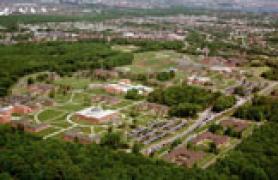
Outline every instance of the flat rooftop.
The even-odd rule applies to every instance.
[[[104,110],[101,108],[93,107],[89,107],[91,108],[87,108],[83,110],[76,112],[77,115],[80,115],[85,116],[91,118],[95,118],[99,119],[110,115],[119,112],[115,110]]]

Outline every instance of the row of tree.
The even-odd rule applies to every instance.
[[[225,96],[220,93],[214,93],[196,86],[191,86],[183,85],[181,86],[174,86],[164,89],[158,89],[148,95],[148,101],[152,102],[166,105],[171,107],[170,112],[170,116],[185,117],[190,117],[195,116],[199,111],[203,110],[211,105],[213,107],[213,111],[220,112],[231,107],[235,104],[236,100],[233,96]]]
[[[5,126],[0,126],[0,178],[11,179],[27,179],[31,180],[44,179],[66,179],[70,180],[99,179],[174,179],[220,179],[217,175],[195,169],[189,170],[169,164],[160,160],[149,159],[139,154],[128,154],[124,152],[112,150],[123,145],[118,135],[114,133],[110,133],[102,140],[101,145],[81,145],[77,143],[67,143],[62,141],[52,140],[43,141],[36,137]]]
[[[147,40],[141,39],[142,40],[124,39],[115,39],[111,42],[117,44],[126,45],[131,44],[140,47],[137,51],[138,52],[147,51],[164,50],[180,50],[183,48],[184,44],[182,41],[165,41],[159,40],[155,41],[151,40]]]
[[[244,105],[237,110],[234,115],[235,117],[243,119],[247,119],[251,120],[258,121],[268,120],[274,122],[278,122],[278,102],[277,98],[261,96],[258,96],[253,99],[252,103]]]

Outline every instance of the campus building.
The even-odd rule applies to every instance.
[[[134,89],[138,90],[139,94],[148,94],[153,91],[153,88],[141,85],[133,85],[127,82],[122,81],[116,84],[110,84],[106,85],[105,90],[107,93],[114,94],[126,94],[129,90],[133,90]]]
[[[5,124],[10,123],[12,114],[13,112],[13,106],[9,106],[1,108],[0,109],[0,124]]]
[[[210,132],[206,132],[204,133],[203,133],[199,135],[194,139],[193,139],[192,143],[195,145],[205,144],[205,142],[210,141],[208,142],[213,142],[216,146],[218,148],[222,147],[220,146],[225,146],[229,141],[229,137],[227,136],[223,136],[214,134]]]
[[[34,110],[28,106],[17,104],[13,106],[9,106],[1,108],[0,109],[0,124],[6,124],[11,122],[12,114],[14,113],[16,114],[23,115],[31,113]]]
[[[51,127],[49,126],[51,125],[44,123],[36,123],[30,120],[13,120],[15,121],[11,121],[11,126],[17,129],[21,129],[25,131],[26,132],[34,133],[38,133]]]
[[[78,119],[79,120],[84,120],[93,124],[100,124],[109,122],[113,122],[117,120],[118,120],[119,116],[119,112],[114,110],[104,110],[100,108],[92,107],[88,108],[87,108],[78,112],[77,111],[75,115]]]
[[[250,125],[250,123],[243,120],[229,119],[225,120],[224,120],[220,122],[220,125],[225,129],[223,130],[228,130],[226,129],[230,128],[235,132],[237,133],[239,137],[241,137],[245,135],[246,135],[245,131]]]
[[[63,139],[68,142],[77,142],[83,144],[100,143],[100,137],[96,135],[89,135],[85,134],[82,132],[78,130],[70,130],[66,132],[65,131]]]
[[[119,98],[111,96],[97,95],[93,96],[91,99],[92,103],[102,103],[111,105],[115,105],[120,103],[121,101]]]
[[[150,103],[146,102],[147,103],[142,103],[137,106],[136,109],[136,110],[141,111],[147,111],[154,115],[161,116],[167,116],[170,108],[167,106],[154,103]]]
[[[206,154],[204,152],[198,151],[200,152],[189,150],[188,149],[181,147],[183,148],[178,148],[174,150],[165,156],[164,157],[165,160],[176,163],[180,165],[188,167],[192,167],[195,163],[202,159],[203,159]]]

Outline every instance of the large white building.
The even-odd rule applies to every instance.
[[[117,94],[125,94],[129,91],[134,89],[138,90],[139,94],[147,94],[153,91],[153,88],[138,84],[139,85],[133,85],[129,83],[119,82],[120,83],[110,84],[106,85],[105,89],[108,93]]]
[[[76,114],[75,114],[79,121],[80,120],[85,120],[94,124],[99,124],[104,123],[111,122],[118,119],[119,117],[119,112],[115,110],[105,110],[101,108],[94,107],[90,107],[80,111],[76,112]]]

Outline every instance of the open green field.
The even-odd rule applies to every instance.
[[[89,79],[83,78],[70,77],[67,77],[54,81],[54,84],[59,85],[66,85],[72,87],[74,89],[83,89],[87,87],[88,87],[88,86],[91,82],[92,81],[88,78]]]
[[[125,52],[133,52],[138,49],[139,49],[139,47],[132,45],[116,45],[112,46],[112,49],[115,50]]]
[[[83,102],[83,104],[87,101],[88,101],[92,100],[90,99],[91,95],[86,93],[75,93],[72,100],[75,104],[76,103],[82,104]]]
[[[132,72],[141,73],[153,72],[158,71],[162,71],[167,69],[171,67],[176,67],[179,59],[182,58],[182,55],[173,51],[154,51],[156,52],[151,51],[153,52],[149,52],[139,53],[135,54],[135,57],[132,65],[126,66],[126,67],[130,68],[131,73]]]
[[[65,104],[67,105],[59,106],[58,109],[70,112],[78,111],[86,107],[87,106],[84,106],[80,104]]]

